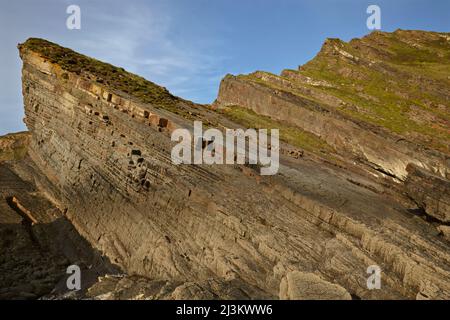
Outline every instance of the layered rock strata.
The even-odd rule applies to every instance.
[[[418,205],[422,209],[430,216],[444,223],[450,223],[450,181],[434,175],[414,165],[410,164],[407,167],[408,177],[405,183],[406,189],[408,194]]]
[[[450,299],[450,261],[449,244],[435,226],[410,211],[415,205],[398,190],[398,185],[375,177],[354,163],[354,158],[337,152],[338,161],[315,156],[294,156],[289,152],[282,154],[279,174],[263,178],[250,166],[173,165],[170,157],[171,147],[170,133],[176,128],[192,128],[192,120],[200,120],[212,126],[236,128],[241,125],[221,111],[216,111],[173,96],[164,89],[115,67],[98,62],[43,40],[31,39],[19,47],[23,65],[22,73],[26,123],[32,135],[27,158],[15,167],[32,181],[91,244],[126,274],[146,277],[107,281],[112,289],[123,283],[139,286],[152,297],[169,298],[295,298],[316,297],[321,290],[332,288],[338,298],[388,299],[413,298]],[[284,120],[316,135],[330,145],[349,150],[398,180],[406,178],[406,163],[419,163],[445,177],[447,170],[440,151],[425,151],[414,154],[406,147],[398,148],[385,136],[361,126],[314,103],[276,91],[228,77],[222,84],[218,102],[223,105],[238,104],[279,120]],[[367,289],[367,267],[378,264],[382,271],[382,290]],[[101,296],[105,293],[100,281],[97,293],[92,288],[92,296]],[[269,110],[275,102],[281,112],[279,116]],[[319,290],[302,291],[303,283]],[[142,292],[137,291],[121,297],[139,296]],[[286,143],[283,148],[296,149]],[[111,298],[122,296],[110,294]]]
[[[406,166],[412,163],[448,179],[449,175],[450,120],[448,106],[450,102],[449,54],[450,50],[449,33],[398,30],[393,33],[375,32],[361,39],[354,39],[347,43],[338,39],[328,39],[316,57],[298,70],[285,70],[279,75],[259,71],[248,75],[226,76],[221,83],[218,97],[215,103],[216,107],[240,106],[288,124],[292,124],[314,134],[324,140],[342,154],[395,179],[404,181],[407,175]]]

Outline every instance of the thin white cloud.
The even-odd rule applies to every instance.
[[[119,14],[103,13],[96,14],[94,8],[82,11],[87,13],[86,21],[80,32],[87,32],[77,40],[76,47],[81,49],[87,54],[97,58],[123,67],[130,71],[145,77],[171,90],[174,94],[181,95],[186,98],[195,99],[198,95],[198,89],[212,91],[219,83],[211,84],[204,88],[198,88],[205,79],[220,79],[224,72],[220,69],[226,57],[205,54],[204,48],[212,48],[215,53],[219,51],[217,41],[213,39],[190,39],[182,44],[177,42],[171,33],[176,26],[169,13],[157,8],[152,8],[148,5],[127,5]]]

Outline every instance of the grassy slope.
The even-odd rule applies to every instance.
[[[315,58],[300,68],[299,73],[315,80],[325,80],[334,87],[314,86],[304,83],[298,84],[339,98],[347,103],[345,106],[338,106],[337,110],[357,119],[386,128],[391,131],[441,151],[449,153],[450,137],[450,110],[449,106],[450,88],[450,41],[444,37],[450,38],[450,34],[441,34],[425,32],[399,31],[392,33],[374,33],[362,39],[354,39],[348,43],[335,39],[328,40]],[[410,115],[412,108],[420,110],[420,114],[415,118]],[[348,53],[356,58],[345,57],[338,50]],[[280,87],[266,81],[265,85],[280,89]],[[416,121],[420,117],[432,119],[424,122]],[[262,83],[261,79],[251,79],[257,82]],[[291,88],[284,90],[294,93]],[[284,78],[284,80],[295,81]]]
[[[34,38],[30,38],[24,43],[20,45],[20,49],[28,49],[38,54],[53,63],[60,65],[63,70],[81,75],[86,75],[94,78],[99,84],[107,86],[131,95],[137,98],[143,102],[152,104],[156,107],[166,108],[170,111],[176,111],[176,105],[181,99],[172,95],[169,91],[141,77],[126,71],[122,68],[117,67],[80,54],[70,49],[59,46],[46,40]]]
[[[324,154],[334,152],[333,148],[327,144],[322,140],[314,135],[298,128],[294,126],[290,126],[262,115],[257,114],[251,110],[237,106],[229,106],[220,111],[231,120],[236,122],[247,128],[262,129],[279,129],[280,137],[281,140],[294,146],[315,153],[319,152]]]

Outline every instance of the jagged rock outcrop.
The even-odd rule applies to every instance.
[[[287,274],[286,277],[282,279],[280,286],[280,299],[297,300],[351,300],[351,296],[345,289],[338,285],[325,281],[313,273],[305,273],[297,271],[294,271]]]
[[[414,165],[410,164],[407,167],[408,177],[405,182],[405,186],[408,194],[418,205],[422,209],[429,215],[445,223],[450,223],[450,181],[434,175]]]
[[[130,300],[187,300],[192,298],[206,300],[222,299],[245,300],[252,299],[241,288],[242,284],[236,281],[224,281],[216,279],[210,279],[194,282],[190,281],[186,282],[179,281],[157,280],[146,279],[145,277],[120,275],[114,276],[107,275],[104,277],[100,277],[98,282],[90,288],[87,295],[91,298],[101,300],[121,300],[125,299]]]
[[[30,138],[30,134],[26,132],[22,132],[24,133],[11,134],[1,137],[0,138],[0,162],[6,161],[19,160],[25,156],[29,142]]]
[[[278,76],[277,80],[288,81],[280,89],[265,85],[265,79],[253,80],[227,77],[222,83],[216,109],[194,104],[172,95],[165,89],[123,70],[87,57],[40,39],[30,39],[19,47],[23,65],[22,75],[26,123],[32,135],[27,158],[14,164],[13,169],[42,193],[93,247],[129,276],[102,278],[90,291],[90,297],[100,298],[319,298],[321,292],[331,287],[337,298],[389,299],[410,298],[450,299],[450,262],[449,243],[432,224],[410,212],[416,205],[404,196],[401,185],[374,175],[373,167],[395,177],[397,181],[404,179],[407,162],[417,163],[444,176],[447,169],[442,149],[413,149],[417,141],[395,140],[395,134],[332,109],[321,101],[335,101],[334,96],[313,88],[336,86],[328,80],[299,75],[308,85],[300,85]],[[169,135],[176,128],[192,129],[194,119],[219,128],[278,126],[282,140],[280,170],[276,176],[262,176],[250,166],[232,165],[173,165],[169,153],[174,144]],[[382,290],[369,290],[366,286],[369,265],[379,265],[382,270]],[[301,96],[285,90],[288,83],[295,85],[295,90],[308,90]],[[332,53],[338,59],[351,59],[339,51]],[[446,92],[446,88],[436,85],[432,93]],[[275,102],[280,116],[270,111]],[[234,107],[223,106],[237,104],[255,111]]]

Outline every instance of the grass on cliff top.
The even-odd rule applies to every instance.
[[[316,154],[333,153],[334,149],[324,141],[315,135],[305,131],[295,126],[291,126],[272,119],[269,117],[260,115],[249,109],[238,106],[230,106],[221,110],[221,113],[231,120],[247,128],[260,129],[279,129],[280,139],[285,142],[294,146]]]
[[[440,151],[448,152],[448,145],[450,138],[448,129],[434,125],[423,125],[410,118],[409,113],[411,106],[417,106],[426,112],[446,121],[450,121],[449,113],[428,107],[425,102],[431,102],[435,105],[446,105],[445,98],[438,97],[421,86],[408,83],[408,79],[401,75],[397,78],[389,79],[383,74],[368,68],[348,65],[344,66],[340,64],[334,71],[326,61],[318,61],[314,64],[317,69],[310,68],[301,73],[317,80],[322,79],[337,85],[333,88],[321,87],[320,90],[324,91],[341,99],[349,104],[358,106],[359,111],[352,108],[340,107],[340,111],[356,119],[380,126],[398,134],[403,135],[413,132],[422,135],[428,144]],[[360,73],[367,79],[357,79],[345,78],[336,70],[340,68],[346,68],[355,74]],[[408,73],[423,76],[433,67],[428,66],[425,68],[416,67]],[[413,68],[410,66],[393,66],[400,72]],[[369,99],[363,96],[373,97],[376,99]]]
[[[143,102],[172,111],[177,110],[176,105],[181,99],[172,95],[167,89],[159,86],[154,83],[134,74],[128,72],[121,68],[97,60],[78,53],[70,49],[62,47],[43,39],[31,38],[19,46],[20,50],[27,49],[37,53],[44,58],[53,63],[60,65],[63,70],[80,75],[89,74],[93,76],[99,84],[107,86],[135,97]]]

